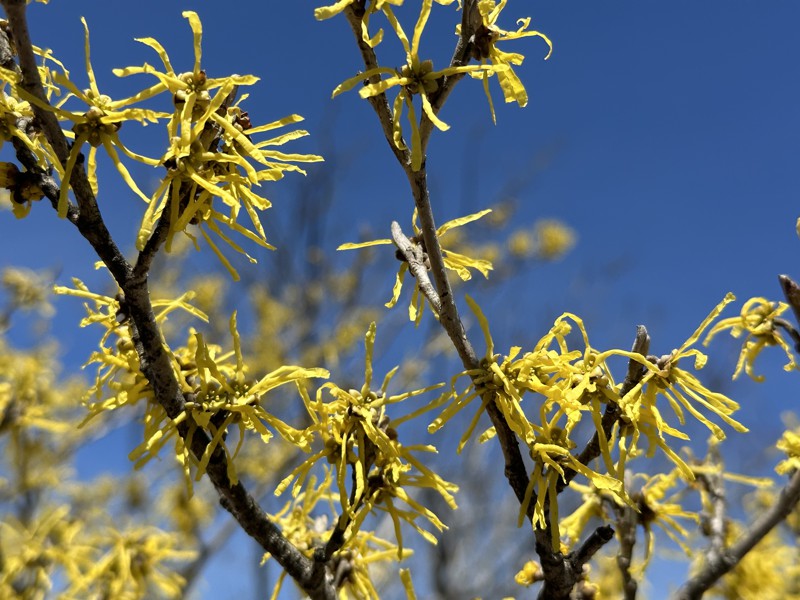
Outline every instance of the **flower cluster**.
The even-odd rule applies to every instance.
[[[783,302],[772,302],[762,297],[754,297],[744,303],[739,316],[722,319],[709,331],[704,341],[704,346],[708,344],[715,335],[725,330],[729,330],[732,337],[739,338],[743,333],[747,333],[737,363],[733,376],[734,379],[740,375],[743,369],[755,381],[763,381],[764,377],[755,374],[753,370],[755,359],[766,346],[781,346],[789,361],[783,368],[787,371],[799,368],[789,345],[783,336],[777,324],[782,321],[781,315],[788,310],[789,305]]]
[[[0,548],[3,552],[4,562],[0,579],[0,593],[4,597],[19,597],[19,590],[24,588],[27,598],[44,598],[50,593],[54,583],[51,574],[56,567],[64,580],[59,582],[63,587],[62,597],[69,598],[104,597],[111,598],[141,598],[157,592],[159,598],[181,598],[186,580],[175,570],[175,564],[196,558],[196,552],[179,548],[178,538],[155,528],[132,528],[126,531],[105,530],[97,532],[82,531],[82,523],[74,518],[66,506],[46,509],[29,524],[11,518],[0,523]]]
[[[388,67],[375,67],[342,82],[333,92],[333,97],[354,88],[365,80],[386,75],[387,78],[369,83],[360,89],[359,94],[362,98],[370,98],[385,93],[389,88],[398,87],[399,91],[393,102],[393,142],[400,151],[408,149],[404,141],[401,123],[404,109],[408,110],[408,118],[411,129],[411,169],[417,172],[422,166],[423,152],[416,110],[412,101],[413,95],[420,95],[423,113],[439,130],[446,130],[450,127],[438,117],[430,101],[430,96],[438,90],[442,79],[447,76],[478,71],[494,70],[493,67],[474,65],[452,66],[435,71],[432,60],[424,60],[419,57],[419,48],[422,34],[429,17],[432,6],[432,0],[423,0],[411,42],[388,4],[383,5],[383,11],[406,52],[406,64],[399,69]]]
[[[690,371],[678,366],[678,360],[693,358],[696,371],[705,365],[705,355],[692,347],[733,296],[729,295],[703,322],[681,347],[660,358],[615,349],[601,352],[591,347],[583,322],[577,316],[566,313],[557,319],[550,331],[527,353],[514,346],[504,358],[496,354],[486,318],[473,300],[468,301],[484,333],[488,351],[478,367],[456,376],[451,383],[452,399],[429,427],[431,431],[437,430],[475,399],[482,400],[460,442],[459,450],[473,434],[486,404],[493,401],[510,428],[527,446],[534,465],[520,512],[520,522],[529,513],[534,527],[551,527],[553,547],[559,548],[558,505],[559,480],[568,483],[577,473],[586,478],[594,489],[610,494],[622,505],[636,506],[625,488],[624,477],[626,461],[642,452],[641,439],[647,440],[646,452],[650,456],[658,447],[672,460],[685,479],[694,480],[694,472],[670,445],[664,435],[687,441],[689,436],[668,421],[660,408],[662,398],[673,412],[679,424],[684,425],[687,412],[708,428],[718,440],[724,438],[724,430],[703,413],[703,409],[738,431],[747,430],[730,416],[739,406],[730,399],[708,389]],[[583,463],[574,451],[578,444],[574,437],[578,424],[588,422],[597,437],[602,470]],[[626,357],[642,365],[645,371],[640,380],[623,393],[622,386],[615,383],[607,361],[614,356]],[[619,419],[610,430],[603,426],[603,406],[619,412]],[[568,344],[574,327],[580,335],[582,348],[572,350]],[[457,389],[457,380],[466,376],[470,381],[462,391]],[[524,397],[531,392],[542,396],[535,405]],[[491,428],[479,436],[482,441],[493,436],[496,432]]]
[[[575,232],[569,227],[560,221],[551,219],[543,219],[536,222],[531,230],[525,229],[520,229],[511,234],[507,242],[510,255],[522,258],[531,257],[536,257],[542,260],[558,260],[574,246],[576,238]]]
[[[470,75],[482,78],[486,95],[488,99],[493,120],[496,122],[496,117],[488,86],[488,78],[492,75],[496,75],[506,102],[515,102],[521,107],[526,106],[528,101],[526,89],[511,67],[521,65],[524,59],[522,54],[503,51],[496,46],[498,42],[510,41],[526,37],[540,37],[547,43],[549,50],[544,60],[549,59],[553,49],[552,43],[547,36],[538,31],[528,30],[531,21],[530,17],[517,20],[518,29],[514,31],[507,31],[496,26],[500,15],[508,0],[502,0],[498,3],[493,0],[478,0],[477,6],[481,19],[481,24],[471,38],[473,55],[485,65],[488,61],[494,68]]]
[[[488,76],[496,74],[507,101],[516,101],[523,107],[527,102],[527,95],[519,79],[510,68],[511,64],[520,65],[524,57],[520,54],[503,52],[495,47],[496,42],[510,40],[528,36],[538,36],[550,43],[544,35],[535,31],[526,31],[530,19],[524,20],[517,32],[507,32],[496,27],[495,23],[505,4],[504,0],[499,5],[485,0],[478,3],[482,25],[469,41],[476,57],[481,60],[481,65],[469,65],[454,63],[443,69],[435,69],[432,60],[420,58],[420,42],[432,8],[433,0],[422,0],[421,9],[410,40],[390,5],[403,3],[396,0],[388,1],[375,0],[370,2],[362,17],[362,40],[373,47],[382,41],[382,30],[370,38],[368,30],[370,14],[382,12],[405,50],[405,65],[399,68],[377,66],[344,81],[333,91],[333,97],[364,82],[358,94],[363,98],[370,98],[383,94],[391,88],[397,88],[398,92],[392,104],[393,143],[398,150],[407,150],[401,123],[403,112],[407,110],[411,133],[410,157],[412,170],[417,171],[422,167],[424,142],[420,136],[420,122],[423,117],[443,132],[450,127],[437,116],[438,109],[432,100],[440,90],[445,77],[469,75],[483,80],[494,120],[494,110],[488,88]],[[345,1],[316,10],[317,18],[329,18],[347,8],[352,2]],[[420,97],[422,113],[419,120],[413,101],[415,94]],[[452,0],[437,0],[441,4],[452,4]]]
[[[192,488],[189,466],[196,466],[196,480],[202,476],[215,450],[221,447],[227,458],[228,476],[234,483],[238,481],[234,460],[240,449],[247,431],[255,431],[265,443],[269,441],[273,430],[299,448],[309,450],[307,436],[268,412],[261,404],[264,395],[280,386],[309,378],[328,377],[325,369],[309,369],[293,366],[282,366],[258,379],[251,378],[244,360],[234,312],[230,320],[230,331],[233,341],[233,350],[224,354],[218,346],[207,344],[203,335],[190,329],[187,345],[172,349],[173,367],[185,400],[185,411],[176,418],[171,418],[154,396],[151,386],[140,369],[134,334],[126,313],[124,297],[113,298],[93,293],[79,280],[73,280],[75,288],[55,287],[57,293],[72,295],[91,301],[94,305],[85,304],[88,316],[81,321],[82,326],[96,323],[105,328],[99,350],[91,355],[88,364],[98,364],[95,380],[86,397],[89,412],[84,423],[102,413],[145,401],[144,441],[129,454],[138,469],[152,459],[168,441],[174,440],[177,459],[181,463],[190,493]],[[176,300],[163,301],[153,300],[157,323],[163,323],[171,312],[178,309],[204,320],[204,314],[187,303],[193,295],[189,293]],[[202,457],[194,457],[190,450],[198,428],[202,428],[211,438]],[[234,426],[238,429],[237,447],[231,453],[226,444],[228,429]],[[189,428],[185,440],[177,431],[183,422]]]
[[[180,422],[186,421],[190,429],[183,440],[178,435],[175,440],[184,447],[178,458],[182,461],[188,482],[189,463],[194,461],[189,451],[197,428],[207,431],[211,438],[202,457],[197,462],[196,481],[203,475],[216,448],[222,448],[227,458],[228,477],[234,484],[239,481],[234,463],[248,430],[257,433],[263,442],[268,443],[273,436],[272,429],[297,448],[306,451],[310,450],[308,437],[304,432],[294,428],[266,410],[262,404],[267,393],[283,385],[311,378],[327,378],[329,374],[325,369],[310,369],[294,366],[282,366],[256,380],[249,376],[249,370],[244,360],[234,312],[230,320],[230,331],[233,341],[233,350],[224,354],[219,347],[207,344],[202,334],[192,331],[187,346],[175,353],[185,400],[185,412],[174,420],[167,417],[160,405],[154,404],[149,406],[153,418],[146,419],[145,440],[131,455],[131,459],[139,459],[138,465],[149,459],[165,437],[175,431]],[[226,445],[228,430],[234,426],[238,429],[237,448],[231,453]]]
[[[388,396],[387,389],[398,367],[388,373],[379,389],[372,389],[372,364],[376,327],[373,322],[366,335],[365,379],[361,389],[343,389],[331,381],[322,385],[313,399],[298,385],[312,423],[303,433],[313,438],[319,449],[287,476],[277,488],[276,493],[282,493],[291,483],[293,496],[299,494],[313,467],[323,460],[332,465],[341,509],[337,526],[342,533],[348,530],[348,537],[355,535],[368,515],[375,509],[385,511],[393,521],[400,553],[402,549],[401,521],[405,522],[434,544],[436,538],[416,521],[421,516],[439,531],[446,527],[434,513],[417,501],[408,491],[412,488],[429,488],[441,495],[449,506],[456,507],[453,495],[457,486],[445,481],[422,463],[414,454],[418,452],[435,452],[435,447],[424,445],[402,445],[396,426],[442,403],[448,394],[417,411],[403,417],[392,419],[387,415],[387,407],[407,399],[441,387],[441,384]]]
[[[776,445],[777,449],[785,453],[787,457],[776,466],[776,472],[780,474],[791,474],[800,469],[800,430],[797,429],[791,432],[791,430],[784,432],[781,438]]]
[[[112,297],[92,292],[80,279],[72,278],[73,288],[54,286],[54,293],[82,298],[87,315],[80,321],[80,326],[98,325],[104,329],[99,345],[99,349],[90,355],[86,365],[97,364],[95,379],[85,396],[88,412],[84,424],[104,412],[113,410],[122,406],[133,406],[141,400],[153,401],[151,387],[140,370],[131,327],[122,293]],[[157,324],[163,324],[172,312],[179,310],[203,321],[207,320],[206,315],[189,304],[194,294],[189,292],[174,300],[152,299]],[[109,391],[111,396],[104,397]]]
[[[40,159],[42,168],[54,167],[61,180],[58,213],[62,218],[67,214],[72,175],[78,163],[85,160],[90,187],[97,196],[97,151],[102,147],[129,188],[148,205],[136,240],[139,251],[144,248],[160,221],[166,226],[166,247],[170,250],[174,236],[182,231],[198,244],[190,226],[197,226],[201,235],[236,280],[239,275],[211,237],[210,233],[255,262],[224,230],[236,233],[262,247],[270,248],[258,213],[270,207],[270,202],[255,191],[263,182],[280,180],[286,171],[305,172],[294,163],[322,161],[321,156],[281,152],[280,146],[308,134],[300,130],[273,136],[272,131],[303,120],[297,114],[260,126],[253,125],[247,112],[233,101],[240,87],[254,85],[259,79],[249,75],[233,75],[217,78],[209,77],[201,66],[202,27],[196,12],[185,11],[195,41],[193,70],[181,73],[174,69],[164,47],[151,37],[137,40],[155,51],[164,68],[160,70],[148,64],[113,70],[119,78],[142,74],[154,77],[157,82],[126,98],[114,99],[100,91],[90,60],[88,28],[84,20],[86,65],[89,87],[81,91],[63,65],[42,52],[43,58],[53,60],[57,68],[39,67],[49,95],[46,103],[22,89],[17,73],[0,69],[0,78],[11,90],[0,95],[0,138],[20,138]],[[74,139],[68,158],[63,166],[42,135],[30,133],[19,125],[30,121],[31,104],[51,112],[65,125],[65,134]],[[147,157],[130,150],[119,137],[124,123],[148,124],[166,121],[167,149],[160,157]],[[151,196],[142,192],[119,155],[149,166],[163,166],[167,173]],[[22,187],[20,175],[3,180],[6,187],[15,191],[19,217],[30,209],[30,201],[41,197],[40,192]],[[139,106],[163,95],[170,98],[170,108],[165,112]],[[257,142],[254,137],[268,132],[272,136]],[[54,104],[48,98],[64,94],[63,99]],[[239,221],[241,211],[247,213],[248,224]],[[82,153],[87,143],[90,149],[86,160]]]
[[[412,554],[411,550],[403,549],[371,532],[357,531],[348,537],[342,548],[331,557],[332,571],[336,574],[334,584],[346,597],[361,600],[378,600],[380,596],[373,580],[376,568],[386,568],[398,559],[403,560]],[[315,549],[324,545],[336,531],[330,524],[330,508],[337,500],[335,493],[331,491],[333,480],[330,469],[326,469],[324,476],[318,484],[315,476],[310,478],[305,490],[299,493],[277,513],[270,515],[270,519],[278,525],[283,533],[292,544],[308,556],[312,556]],[[406,570],[401,570],[400,576],[409,598],[415,598]],[[275,585],[272,597],[277,597],[282,587],[286,574],[282,573]],[[262,559],[262,565],[272,557],[268,552]]]

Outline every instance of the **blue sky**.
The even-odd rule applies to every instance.
[[[800,44],[792,29],[800,10],[793,2],[740,2],[512,2],[503,15],[532,16],[534,27],[546,33],[556,46],[552,58],[544,63],[545,44],[534,37],[509,48],[526,54],[526,63],[518,69],[531,97],[526,109],[502,104],[497,88],[498,126],[492,127],[480,84],[464,80],[442,113],[452,130],[433,139],[428,158],[440,222],[492,202],[509,177],[529,169],[535,157],[547,156],[547,164],[518,198],[521,221],[547,216],[563,218],[579,232],[581,244],[561,272],[578,265],[590,269],[611,258],[625,256],[636,279],[620,284],[615,302],[638,302],[701,315],[730,289],[740,295],[777,293],[776,273],[790,271],[796,213],[792,202],[800,180],[797,170],[800,82],[794,65]],[[293,112],[304,114],[311,137],[296,146],[311,152],[322,133],[332,136],[337,148],[357,153],[357,165],[344,174],[334,205],[341,211],[357,211],[378,232],[393,218],[408,222],[408,198],[405,180],[393,163],[368,105],[352,93],[330,100],[330,90],[359,69],[359,58],[344,19],[314,22],[311,2],[266,2],[240,5],[234,15],[212,3],[147,3],[122,11],[117,3],[72,1],[30,7],[33,35],[78,73],[83,60],[80,15],[87,17],[92,33],[93,60],[101,88],[122,95],[131,88],[109,73],[113,67],[155,60],[154,55],[132,38],[151,35],[164,43],[178,68],[191,66],[190,32],[179,10],[196,9],[204,21],[204,66],[210,74],[228,72],[255,73],[262,81],[251,90],[250,115],[259,123]],[[43,230],[48,234],[70,231],[41,206],[27,222],[17,223],[4,213],[3,261],[17,262],[16,245]],[[67,237],[55,258],[51,246],[29,243],[24,257],[35,265],[51,265],[54,258],[85,274],[88,254],[85,242]],[[455,39],[446,20],[451,10],[438,6],[421,47],[441,66],[449,56]],[[142,209],[122,187],[104,211],[122,236],[131,236],[131,221]],[[380,48],[388,65],[403,61],[388,42]],[[290,194],[276,186],[273,197],[290,203]],[[624,315],[636,323],[637,308],[628,306]],[[143,168],[140,175],[155,181],[157,173]],[[473,179],[463,186],[465,166]]]
[[[597,346],[630,346],[636,324],[647,323],[659,354],[679,345],[728,290],[743,300],[755,294],[779,299],[778,273],[800,277],[796,260],[800,145],[800,36],[796,34],[800,5],[789,0],[623,1],[510,1],[500,25],[512,29],[514,17],[533,16],[532,27],[546,33],[555,46],[552,57],[545,63],[546,45],[534,37],[506,46],[527,56],[519,72],[531,99],[526,109],[502,104],[498,88],[493,88],[498,124],[493,127],[480,84],[468,80],[461,83],[440,115],[453,128],[433,138],[427,159],[439,223],[495,201],[509,178],[536,169],[531,181],[516,193],[521,223],[541,217],[560,217],[577,231],[580,243],[565,260],[519,276],[494,317],[510,331],[520,330],[535,309],[538,325],[568,309],[583,315]],[[387,148],[370,107],[353,92],[330,100],[331,90],[361,67],[349,27],[342,18],[319,23],[312,17],[317,2],[272,0],[244,3],[140,1],[136,3],[54,0],[50,6],[30,6],[33,40],[52,49],[77,74],[83,62],[83,31],[78,17],[85,16],[92,32],[92,58],[101,88],[121,96],[131,89],[111,74],[111,68],[155,61],[154,53],[132,39],[151,35],[164,44],[178,70],[191,70],[191,34],[180,10],[197,10],[204,24],[204,67],[211,76],[232,72],[257,74],[262,80],[251,92],[250,115],[259,124],[297,111],[312,135],[296,147],[314,153],[323,134],[334,140],[334,148],[357,157],[340,181],[332,205],[350,226],[329,239],[331,252],[338,243],[355,240],[362,224],[385,237],[392,218],[407,224],[412,209],[407,184]],[[88,245],[43,203],[25,221],[17,222],[9,212],[0,212],[0,265],[60,266],[62,284],[70,275],[103,284],[103,274],[94,272]],[[778,356],[761,360],[774,385],[737,387],[750,402],[744,413],[764,420],[764,432],[777,432],[781,389],[786,383]],[[100,205],[118,236],[132,241],[142,205],[122,186]],[[444,67],[454,44],[452,9],[436,6],[421,49]],[[81,310],[71,301],[59,301],[61,324],[76,340],[64,362],[73,366],[81,364],[96,336],[71,329]],[[389,41],[377,51],[393,67],[404,61]],[[277,205],[291,202],[291,186],[271,193]],[[154,180],[157,173],[142,168],[136,175]],[[497,344],[507,347],[515,342],[510,336]],[[309,178],[327,166],[311,167]]]

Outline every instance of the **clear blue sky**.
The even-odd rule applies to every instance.
[[[800,4],[790,0],[560,1],[510,0],[502,27],[513,28],[513,17],[533,16],[532,27],[546,33],[554,43],[553,56],[545,63],[546,46],[535,37],[506,46],[528,57],[518,72],[531,96],[527,109],[502,104],[498,88],[493,88],[499,124],[492,126],[479,83],[462,81],[440,116],[453,127],[432,141],[428,157],[437,216],[441,222],[493,202],[509,177],[533,169],[537,157],[547,156],[547,163],[518,194],[521,221],[558,216],[578,232],[579,244],[566,260],[519,279],[513,298],[518,311],[506,310],[495,317],[523,327],[533,307],[553,316],[567,309],[583,314],[597,345],[629,346],[636,324],[647,323],[657,351],[666,352],[683,341],[703,316],[730,290],[742,300],[757,294],[779,299],[778,273],[800,277],[796,228],[800,182],[800,35]],[[304,114],[311,137],[298,147],[314,153],[316,140],[325,131],[342,151],[357,152],[356,160],[339,184],[333,209],[354,223],[385,233],[392,218],[407,224],[412,207],[406,183],[388,150],[371,109],[352,92],[330,100],[332,88],[362,67],[345,19],[315,22],[312,9],[322,2],[268,0],[261,2],[102,2],[54,0],[50,6],[30,6],[33,41],[51,48],[77,74],[83,63],[83,32],[79,18],[85,16],[91,29],[93,62],[101,88],[120,96],[130,89],[110,73],[111,68],[156,61],[152,52],[132,39],[151,35],[163,43],[178,70],[191,70],[191,33],[180,11],[197,10],[204,24],[204,67],[210,76],[233,72],[257,74],[262,80],[251,92],[250,114],[260,124],[293,112]],[[102,283],[91,266],[95,259],[77,233],[42,203],[26,221],[17,222],[9,212],[0,213],[0,266],[11,264],[61,268],[61,283],[73,276]],[[117,235],[132,241],[142,205],[120,186],[100,202]],[[766,359],[763,367],[776,381],[772,387],[744,385],[741,393],[753,402],[745,415],[770,407],[766,432],[775,433],[781,386],[790,382]],[[456,40],[447,24],[452,9],[437,6],[421,48],[443,67]],[[80,311],[73,301],[58,301],[63,320],[77,320]],[[394,67],[404,60],[387,45],[378,48],[378,56]],[[77,343],[65,362],[80,365],[87,353]],[[291,193],[275,188],[275,203],[291,202]],[[357,225],[330,246],[357,238]],[[91,346],[97,336],[77,333],[75,339]],[[325,164],[310,168],[312,178]],[[497,340],[507,348],[515,340]]]

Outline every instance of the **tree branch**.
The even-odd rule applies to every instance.
[[[745,531],[731,547],[723,551],[716,557],[709,557],[702,569],[686,582],[673,597],[674,600],[697,600],[717,582],[721,577],[733,569],[745,555],[761,541],[773,528],[786,519],[789,514],[794,510],[800,500],[800,471],[795,471],[788,483],[780,493],[777,501],[770,509],[765,512]]]
[[[394,220],[391,225],[391,232],[393,240],[403,258],[409,266],[409,270],[414,277],[420,290],[425,296],[433,308],[437,315],[441,312],[441,302],[439,297],[428,276],[427,270],[425,254],[419,244],[412,243],[403,233],[398,223]]]
[[[569,555],[569,560],[576,569],[581,568],[591,560],[598,551],[614,537],[614,530],[610,525],[605,525],[597,528],[584,542],[578,549]]]
[[[786,275],[780,275],[779,280],[786,299],[789,304],[792,308],[797,323],[800,324],[800,286],[792,279]],[[795,327],[791,326],[788,322],[782,319],[775,319],[775,324],[781,326],[792,338],[794,345],[796,351],[800,352],[800,334]]]
[[[140,361],[140,368],[152,387],[155,400],[161,404],[170,418],[176,419],[185,412],[184,400],[152,308],[147,280],[147,270],[169,223],[158,227],[153,240],[137,267],[136,274],[117,247],[104,223],[82,165],[76,164],[69,181],[79,207],[69,206],[67,215],[109,269],[123,293],[130,327]],[[270,553],[307,594],[316,600],[335,600],[336,592],[324,563],[315,562],[304,555],[282,535],[279,529],[267,516],[241,483],[232,484],[227,475],[227,459],[223,450],[216,446],[206,472],[220,496],[220,502],[234,517],[248,534]],[[17,47],[22,77],[21,87],[47,104],[28,30],[25,0],[2,0]],[[68,146],[54,113],[33,105],[37,123],[45,134],[61,163],[65,166],[69,153]],[[20,152],[20,159],[26,167],[40,175],[41,187],[51,201],[57,204],[59,190],[53,179],[43,173],[32,153]],[[198,426],[192,438],[191,450],[196,457],[203,457],[210,439],[206,431]],[[179,433],[185,440],[192,425],[190,417],[177,424]]]
[[[622,588],[625,600],[635,600],[638,589],[638,584],[631,572],[633,553],[636,542],[636,532],[639,518],[636,510],[628,505],[619,505],[615,502],[611,502],[613,509],[617,516],[616,522],[618,531],[619,549],[616,557],[616,561],[622,580]],[[630,474],[626,471],[626,487],[628,487]]]
[[[424,260],[396,224],[392,224],[392,236],[422,291],[434,307],[438,306],[439,321],[456,349],[466,370],[478,370],[480,363],[460,318],[444,263],[443,254],[438,237],[427,183],[425,150],[434,126],[423,111],[420,126],[421,146],[423,154],[422,167],[417,171],[412,170],[408,151],[399,152],[393,141],[392,116],[384,93],[369,99],[380,120],[386,139],[408,178],[420,222],[420,227],[435,289],[431,286]],[[573,558],[552,551],[549,526],[535,529],[536,546],[545,576],[545,583],[540,594],[540,598],[566,598],[582,574],[583,563],[574,562]],[[482,399],[497,435],[505,459],[505,475],[519,502],[523,503],[529,482],[529,477],[520,449],[518,440],[495,403],[493,395],[489,392]],[[468,63],[470,52],[470,37],[481,21],[475,0],[467,0],[464,7],[462,31],[450,66],[459,66]],[[350,5],[345,11],[368,70],[378,65],[373,49],[363,42],[361,35],[361,19],[364,12]],[[453,88],[463,75],[458,74],[443,79],[439,88],[430,98],[435,114],[440,110]],[[583,556],[591,556],[602,544],[596,544],[608,532],[604,529],[600,537],[592,536],[583,547]],[[532,498],[528,504],[527,517],[532,519],[536,501]],[[618,415],[608,415],[609,430]],[[599,440],[597,442],[595,456],[599,456]]]
[[[414,172],[411,168],[410,152],[397,150],[393,140],[393,123],[388,101],[383,93],[369,99],[379,119],[386,139],[408,178],[419,215],[425,248],[428,255],[440,305],[439,315],[441,323],[454,345],[465,368],[470,371],[479,367],[479,361],[472,346],[467,337],[463,324],[460,320],[444,264],[430,202],[424,161],[420,171]],[[528,475],[519,447],[519,443],[492,399],[484,399],[488,413],[496,430],[505,458],[505,473],[518,499],[522,503],[528,483]],[[367,70],[379,66],[374,50],[363,41],[361,31],[363,9],[350,4],[344,11],[353,32]],[[436,99],[440,108],[450,91],[459,78],[454,78],[451,83],[441,88]],[[455,57],[461,56],[466,50],[457,50]],[[470,12],[470,19],[474,19],[474,14]]]
[[[478,7],[478,0],[464,0],[462,12],[462,18],[461,33],[459,37],[449,67],[456,67],[463,66],[469,63],[470,59],[472,44],[471,40],[478,27],[483,23]],[[465,73],[456,73],[444,77],[441,81],[438,88],[429,98],[434,114],[438,114],[457,83],[464,77]],[[434,126],[432,122],[425,112],[421,111],[420,133],[421,149],[424,157]]]
[[[386,140],[399,163],[404,166],[411,164],[411,154],[408,149],[402,150],[398,149],[394,142],[393,135],[394,124],[391,109],[385,94],[384,93],[366,98],[377,115]],[[377,57],[374,51],[362,38],[361,24],[364,13],[363,9],[352,4],[343,10],[354,35],[364,63],[366,70],[378,67]],[[376,75],[369,79],[370,83],[377,83],[381,78]]]
[[[95,251],[108,268],[119,285],[129,277],[131,268],[115,244],[102,218],[82,164],[78,163],[73,169],[69,183],[78,202],[78,212],[72,207],[68,211],[83,237],[89,241]],[[22,79],[20,87],[43,103],[48,104],[40,76],[27,25],[25,0],[1,0],[15,40]],[[69,154],[67,142],[54,113],[31,103],[36,119],[35,125],[42,130],[62,165],[66,164]],[[51,194],[53,190],[51,183],[43,178],[42,183],[46,185]],[[42,173],[37,161],[33,166],[35,173]]]
[[[549,537],[542,546],[537,537],[536,551],[540,558],[544,577],[543,585],[538,594],[538,600],[569,600],[574,587],[584,576],[583,570],[584,566],[614,535],[613,527],[606,525],[597,528],[577,550],[567,555],[551,552]]]
[[[715,562],[721,559],[725,549],[726,507],[726,497],[724,480],[720,472],[700,473],[697,476],[698,483],[704,487],[710,498],[710,513],[705,515],[703,524],[704,532],[709,538],[709,547],[706,553],[706,557],[709,562]],[[721,467],[721,459],[717,446],[712,446],[709,450],[710,465]]]

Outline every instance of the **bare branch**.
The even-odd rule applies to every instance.
[[[716,558],[709,557],[704,567],[685,583],[672,598],[675,600],[698,600],[724,575],[733,569],[745,555],[761,541],[773,528],[786,519],[789,514],[794,510],[800,500],[800,471],[795,471],[788,483],[780,493],[777,502],[759,517],[738,539],[731,547],[722,551]]]
[[[569,555],[569,559],[575,568],[581,568],[592,559],[597,552],[614,537],[614,530],[610,525],[605,525],[597,528],[584,542],[578,549]]]
[[[156,241],[149,245],[136,273],[118,249],[105,225],[83,168],[79,163],[73,170],[70,182],[80,209],[70,206],[67,214],[109,269],[123,292],[141,370],[152,386],[155,398],[164,408],[170,418],[176,419],[185,412],[184,400],[152,308],[146,274],[149,265],[168,226],[161,223],[154,235]],[[240,482],[232,485],[227,474],[227,458],[221,448],[215,447],[206,471],[220,496],[221,503],[236,519],[244,530],[278,561],[312,599],[335,600],[336,593],[325,564],[313,561],[304,555],[284,537]],[[26,19],[26,2],[22,0],[2,0],[17,47],[23,79],[21,86],[46,104],[47,100],[44,93],[29,35]],[[54,114],[33,105],[37,120],[62,164],[66,164],[69,153],[66,140]],[[198,427],[192,436],[191,451],[198,457],[203,457],[210,439],[204,429]],[[43,190],[51,201],[58,198],[58,187],[52,179],[42,173]],[[189,417],[178,424],[178,432],[185,440],[192,424]],[[41,173],[38,162],[28,163],[33,157],[20,152],[23,163]]]
[[[697,481],[707,492],[711,501],[710,514],[704,515],[704,533],[709,537],[710,543],[706,555],[708,562],[715,562],[721,559],[725,548],[726,498],[724,481],[721,470],[717,472],[697,474]],[[721,467],[721,459],[717,445],[709,448],[710,464]]]
[[[800,286],[791,278],[787,275],[780,275],[779,280],[780,284],[788,303],[792,307],[797,323],[800,324]]]
[[[639,516],[635,509],[627,505],[619,505],[614,502],[610,502],[617,517],[616,521],[619,543],[619,548],[616,558],[616,562],[622,578],[622,587],[625,600],[635,600],[638,589],[638,584],[631,572],[633,553],[636,542],[636,534]],[[625,472],[626,488],[630,483],[630,472]]]
[[[398,223],[394,220],[391,225],[391,231],[394,242],[402,256],[409,266],[409,270],[415,278],[420,290],[427,298],[437,315],[441,312],[441,301],[428,276],[427,267],[425,264],[425,254],[419,244],[412,243],[403,233]]]

